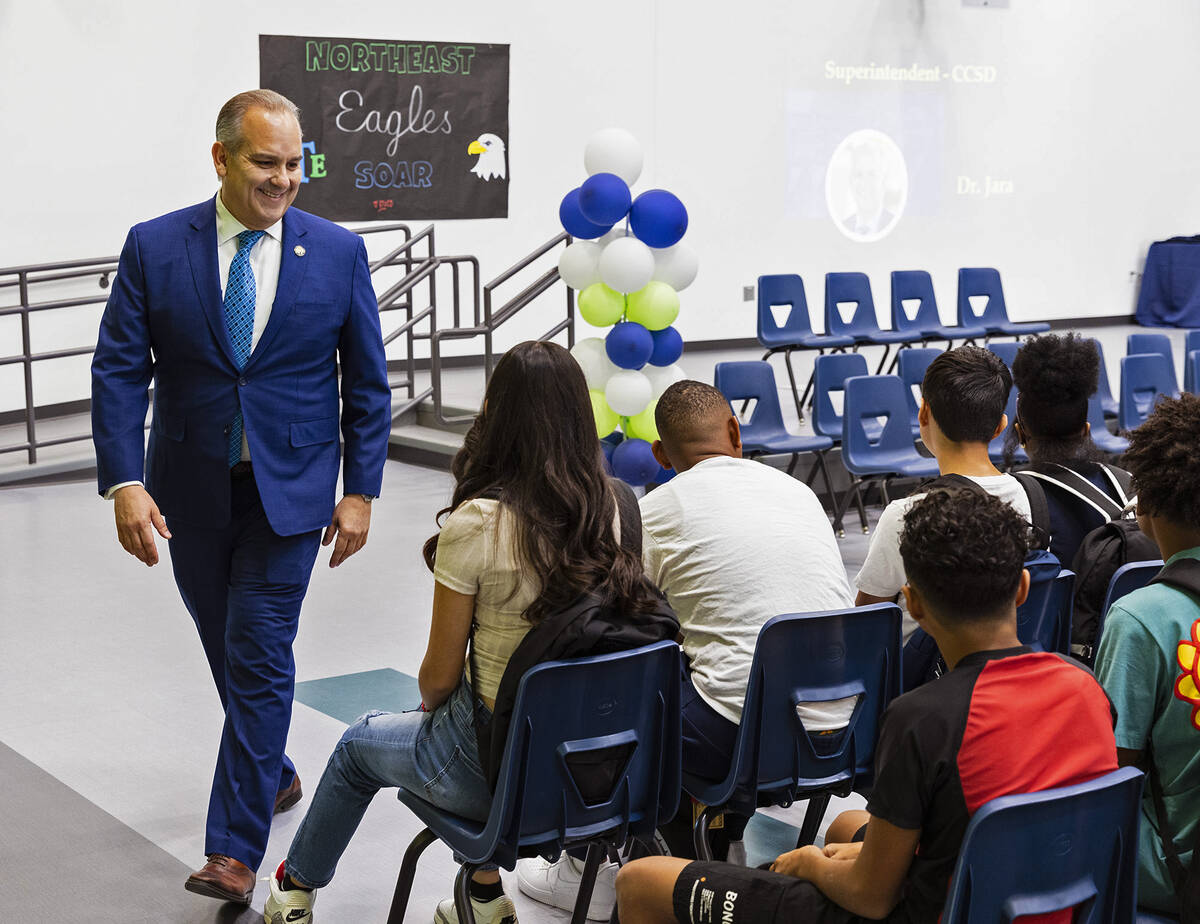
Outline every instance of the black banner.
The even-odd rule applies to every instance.
[[[330,220],[507,218],[509,45],[375,40],[260,35],[260,85],[286,95],[300,108],[304,134],[304,178],[296,205]]]

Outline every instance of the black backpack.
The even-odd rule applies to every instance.
[[[1200,924],[1200,826],[1197,830],[1190,867],[1184,867],[1175,846],[1168,820],[1153,751],[1148,736],[1146,744],[1146,759],[1149,788],[1158,822],[1158,830],[1162,839],[1167,867],[1180,902],[1180,921],[1184,924]],[[1165,566],[1150,583],[1164,583],[1189,595],[1200,604],[1200,559],[1177,559]]]
[[[1041,482],[1052,484],[1108,520],[1085,535],[1069,567],[1076,574],[1071,653],[1086,663],[1091,663],[1098,640],[1096,636],[1107,591],[1113,575],[1121,566],[1130,562],[1159,559],[1160,553],[1153,540],[1142,533],[1135,518],[1124,516],[1124,508],[1134,497],[1129,473],[1114,466],[1102,465],[1102,469],[1115,488],[1118,496],[1116,501],[1080,474],[1067,467],[1050,463],[1036,463],[1017,475],[1027,489]]]
[[[680,629],[678,619],[661,592],[643,578],[660,601],[652,612],[632,617],[593,591],[585,592],[567,607],[544,618],[530,629],[515,649],[504,670],[490,719],[481,715],[479,696],[474,689],[476,737],[480,764],[494,793],[497,782],[519,683],[529,669],[545,661],[604,654],[632,649],[667,639],[677,639]],[[640,511],[633,490],[618,479],[612,479],[618,506],[622,545],[641,558],[642,540]],[[613,769],[603,761],[590,770],[599,791],[604,791],[604,779]],[[575,774],[580,787],[589,787],[588,770]],[[472,637],[471,654],[471,677],[477,677]],[[613,763],[624,765],[619,755],[614,755]]]

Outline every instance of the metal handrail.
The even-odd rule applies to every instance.
[[[444,414],[441,341],[484,337],[484,376],[489,380],[495,366],[493,334],[527,305],[554,286],[559,279],[557,267],[545,271],[508,300],[494,308],[496,290],[558,246],[572,241],[565,233],[556,236],[482,286],[479,259],[470,255],[437,256],[434,226],[429,225],[415,233],[404,222],[379,225],[352,229],[361,235],[399,231],[404,242],[368,265],[373,276],[388,268],[403,268],[402,276],[378,296],[380,312],[403,311],[404,319],[384,335],[384,345],[403,340],[405,346],[401,376],[388,376],[391,390],[406,392],[400,402],[393,402],[393,417],[399,417],[432,396],[436,419],[443,424],[454,424],[471,418]],[[32,370],[36,362],[93,354],[94,346],[75,347],[34,353],[29,318],[36,312],[104,303],[109,293],[32,302],[29,287],[47,283],[95,278],[100,289],[108,289],[119,264],[117,256],[0,268],[0,290],[17,288],[19,304],[0,307],[0,317],[16,315],[21,318],[22,353],[0,357],[0,366],[24,365],[25,443],[0,447],[0,453],[26,451],[29,464],[37,463],[38,448],[91,439],[90,431],[47,439],[38,437]],[[444,268],[449,269],[452,300],[450,325],[438,328],[438,277]],[[574,344],[574,300],[572,290],[566,289],[566,315],[539,339],[548,339],[566,331],[569,345]],[[416,343],[429,340],[431,381],[428,387],[417,390]],[[469,289],[463,278],[464,268],[470,270]],[[423,292],[418,310],[417,292]]]

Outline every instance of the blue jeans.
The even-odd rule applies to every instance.
[[[284,867],[293,880],[311,888],[322,888],[332,880],[337,864],[374,795],[383,787],[402,787],[443,809],[473,820],[486,820],[491,810],[492,792],[479,764],[472,712],[472,692],[464,679],[444,704],[431,712],[369,713],[350,726],[334,749],[307,812],[292,842]]]

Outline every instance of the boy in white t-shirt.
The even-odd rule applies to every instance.
[[[645,575],[663,590],[680,620],[681,644],[689,666],[682,689],[683,766],[689,773],[718,781],[728,774],[758,634],[763,624],[778,614],[843,609],[853,605],[852,594],[829,518],[813,491],[802,482],[762,463],[741,459],[741,430],[726,398],[711,385],[689,380],[672,384],[657,401],[656,422],[661,439],[652,445],[658,462],[678,475],[640,500]],[[572,908],[583,863],[565,855],[556,862],[518,860],[518,882],[524,894],[565,909]],[[854,704],[850,701],[802,705],[801,717],[809,732],[845,728]],[[691,803],[685,796],[679,819],[662,829],[674,853],[691,849]],[[615,866],[601,870],[589,917],[606,920],[613,901]],[[726,815],[727,838],[736,842],[746,821]]]
[[[922,402],[918,417],[922,441],[937,459],[941,475],[955,474],[965,476],[1004,501],[1029,520],[1031,516],[1029,502],[1023,487],[1012,475],[1001,473],[990,460],[987,446],[1007,425],[1005,410],[1012,384],[1011,373],[1002,360],[991,351],[973,346],[964,346],[940,354],[929,366],[922,383]],[[926,659],[921,657],[923,639],[910,639],[917,625],[908,614],[900,589],[907,582],[899,550],[899,535],[905,514],[925,493],[920,492],[891,502],[881,514],[865,560],[855,580],[858,590],[855,605],[897,601],[903,610],[905,649],[905,690],[916,684]]]

